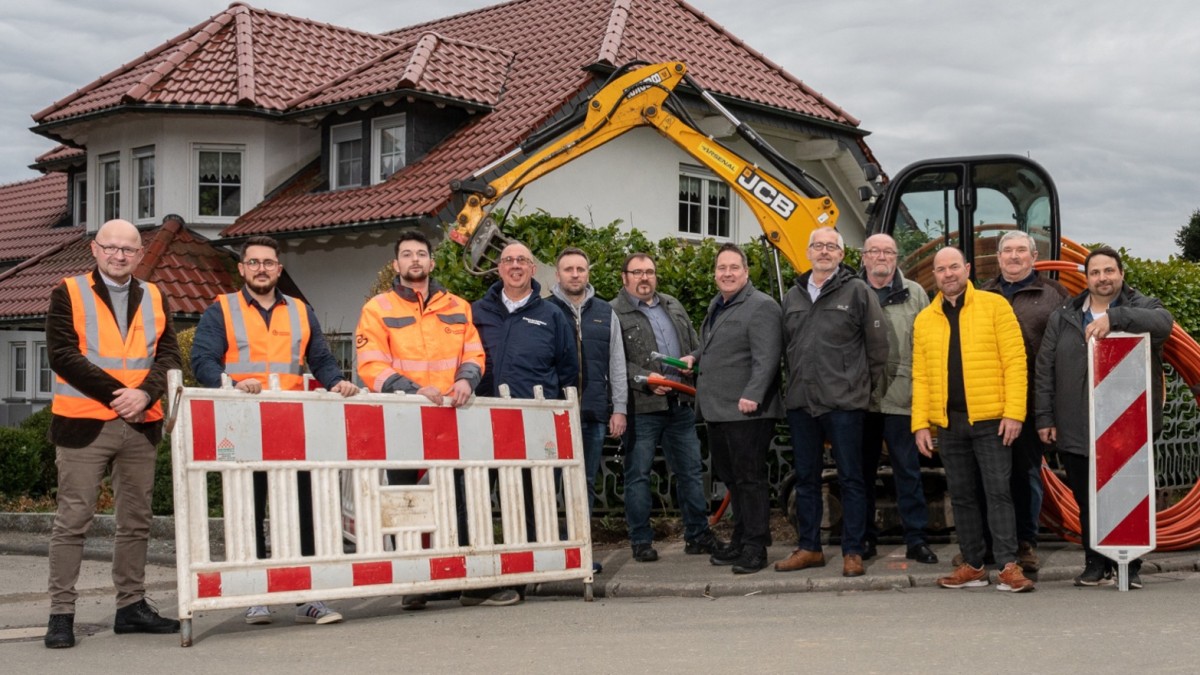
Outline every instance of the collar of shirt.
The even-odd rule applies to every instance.
[[[522,298],[517,300],[511,300],[502,290],[501,297],[504,304],[509,313],[513,313],[525,305],[532,297],[532,290]]]
[[[101,271],[97,269],[97,272],[107,286],[117,289],[124,289],[129,287],[132,281],[132,275],[123,283],[119,283],[113,280]]]
[[[247,288],[243,287],[241,291],[243,297],[250,306],[258,308],[261,311],[268,311],[277,305],[286,305],[287,303],[284,295],[280,292],[278,288],[274,289],[274,303],[269,307],[262,307],[253,296],[251,296]]]

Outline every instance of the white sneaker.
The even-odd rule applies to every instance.
[[[245,623],[253,625],[270,624],[272,619],[269,608],[265,606],[253,606],[248,608],[245,614]]]
[[[302,623],[325,624],[339,622],[343,621],[343,616],[339,613],[329,608],[322,601],[314,601],[297,607],[296,618],[296,623]]]

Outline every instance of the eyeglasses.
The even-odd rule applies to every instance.
[[[821,251],[823,250],[832,252],[842,249],[838,244],[831,242],[813,242],[808,246],[815,251]]]
[[[864,255],[884,257],[894,257],[899,254],[896,250],[872,248],[864,251]]]
[[[261,268],[267,271],[271,271],[279,267],[280,263],[276,260],[268,260],[251,259],[243,261],[243,263],[247,268],[252,270]]]
[[[648,277],[654,277],[656,273],[655,269],[646,269],[628,270],[628,269],[624,272],[635,278]]]
[[[131,257],[140,252],[142,248],[125,247],[113,245],[104,245],[97,243],[97,247],[106,255],[112,256],[119,252],[127,257]]]
[[[533,260],[524,256],[506,256],[499,259],[499,263],[502,265],[509,266],[517,265],[524,266],[533,263]]]

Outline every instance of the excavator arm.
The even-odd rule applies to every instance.
[[[552,126],[468,178],[451,184],[453,191],[467,195],[450,238],[468,247],[468,269],[484,274],[480,263],[502,248],[503,235],[488,215],[497,202],[534,180],[638,127],[652,127],[727,183],[753,211],[767,239],[799,272],[810,268],[804,252],[810,232],[820,226],[835,226],[839,214],[827,190],[771,147],[688,76],[686,66],[681,61],[646,65],[633,63],[618,69],[604,86],[571,116]],[[738,133],[796,187],[794,188],[697,129],[682,105],[672,105],[675,87],[684,82],[699,92],[706,102],[733,124]],[[527,158],[489,183],[479,177],[524,154]]]

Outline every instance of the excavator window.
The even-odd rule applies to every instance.
[[[933,255],[946,245],[961,247],[972,266],[972,277],[981,283],[1000,274],[996,256],[1000,236],[1013,229],[1029,232],[1036,242],[1040,259],[1054,259],[1058,240],[1057,196],[1052,182],[1042,168],[1026,158],[1010,155],[958,158],[920,162],[904,169],[888,188],[880,215],[883,219],[881,231],[890,233],[898,242],[901,266],[907,276],[915,280],[932,293],[937,289],[932,273]]]

